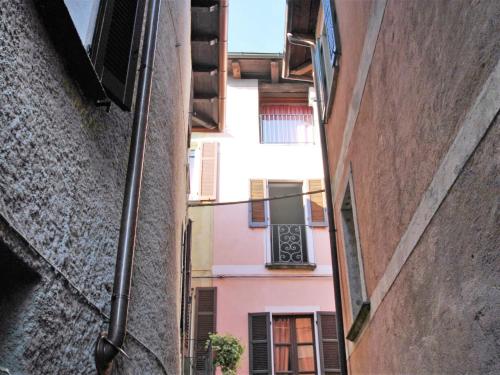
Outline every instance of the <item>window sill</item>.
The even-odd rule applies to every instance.
[[[362,303],[362,304],[360,309],[349,330],[346,337],[349,340],[354,342],[359,336],[364,325],[367,321],[369,317],[370,307],[370,302],[366,301]]]
[[[297,263],[293,264],[287,263],[267,263],[266,262],[265,267],[269,269],[295,269],[308,270],[312,270],[316,269],[316,264],[314,263]]]

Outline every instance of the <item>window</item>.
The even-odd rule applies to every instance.
[[[216,333],[216,295],[217,289],[213,287],[200,287],[196,289],[196,309],[195,334],[195,343],[194,352],[196,374],[206,374],[210,373],[205,371],[210,368],[211,360],[208,355],[208,352],[205,346],[210,333]]]
[[[268,144],[299,144],[297,143],[307,144],[314,143],[313,120],[312,108],[308,106],[278,105],[261,106],[260,113],[260,142]]]
[[[269,237],[269,257],[267,266],[273,268],[282,268],[298,266],[309,268],[314,268],[313,244],[311,231],[312,227],[323,227],[327,225],[326,220],[324,194],[320,193],[309,195],[303,195],[304,190],[315,191],[322,189],[322,182],[319,178],[305,182],[253,180],[250,181],[250,198],[256,201],[249,204],[249,226],[256,228],[262,227],[267,229],[266,233]],[[283,199],[272,199],[266,202],[258,200],[268,197],[272,197],[292,195]]]
[[[308,263],[307,242],[304,212],[303,198],[301,195],[288,198],[269,201],[270,217],[271,245],[272,249],[272,263],[279,264],[295,264]],[[268,182],[269,197],[298,194],[302,194],[302,183],[286,182]]]
[[[358,240],[358,233],[356,223],[356,219],[351,189],[352,183],[349,182],[343,199],[341,211],[343,238],[347,267],[349,293],[353,324],[347,336],[348,340],[354,341],[360,331],[363,323],[368,316],[369,308],[369,302],[367,302],[366,289],[364,280],[363,267],[361,256],[361,252]]]
[[[57,47],[64,56],[69,70],[77,80],[84,93],[95,101],[99,105],[109,105],[109,97],[124,110],[131,110],[133,93],[144,11],[145,0],[130,0],[126,1],[110,0],[36,0],[36,4]]]
[[[320,104],[320,116],[325,120],[329,117],[333,100],[336,77],[336,70],[338,66],[338,58],[340,54],[340,40],[337,25],[336,14],[333,0],[322,0],[323,7],[324,21],[321,32],[317,40],[316,44],[314,62],[317,74],[319,89],[321,97],[319,98]]]
[[[274,369],[275,375],[294,374],[316,374],[316,368],[313,316],[273,316],[273,322]]]
[[[265,374],[283,375],[314,374],[331,375],[340,373],[338,340],[336,326],[336,316],[334,312],[317,312],[317,318],[316,325],[313,313],[306,315],[272,315],[268,313],[249,313],[249,359],[250,375]],[[315,360],[318,348],[320,361]]]
[[[218,155],[219,145],[215,142],[206,142],[198,145],[193,144],[193,148],[189,152],[189,164],[190,186],[190,191],[189,200],[198,201],[198,200],[209,201],[216,200],[217,196],[218,178]]]

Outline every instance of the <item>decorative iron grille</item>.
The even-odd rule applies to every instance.
[[[307,254],[306,224],[271,224],[272,263],[277,264],[299,264],[308,263]]]

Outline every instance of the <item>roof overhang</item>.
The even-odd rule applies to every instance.
[[[225,119],[227,72],[227,47],[228,25],[228,0],[192,0],[191,5],[191,45],[193,78],[192,89],[192,125],[193,131],[223,131]]]

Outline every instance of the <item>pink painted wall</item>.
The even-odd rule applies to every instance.
[[[217,332],[222,333],[228,333],[240,339],[245,349],[238,374],[249,375],[248,350],[248,313],[259,312],[300,313],[298,312],[313,313],[317,311],[335,311],[334,305],[333,286],[331,278],[327,277],[305,278],[291,277],[287,278],[232,278],[216,279],[213,284],[217,289]]]

